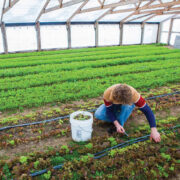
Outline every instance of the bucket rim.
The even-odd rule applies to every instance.
[[[70,122],[72,120],[80,122],[84,122],[91,121],[92,120],[93,122],[93,117],[92,113],[91,113],[87,111],[76,111],[70,114]],[[78,120],[73,118],[77,115],[79,114],[82,114],[85,115],[83,114],[88,115],[91,117],[89,119],[85,120]]]

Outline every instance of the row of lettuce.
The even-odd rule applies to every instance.
[[[0,55],[0,60],[6,59],[10,59],[12,60],[18,58],[25,58],[38,56],[42,56],[46,55],[46,56],[50,55],[61,54],[61,55],[66,54],[79,54],[84,52],[89,53],[87,52],[92,52],[97,51],[95,52],[102,51],[107,51],[111,50],[120,49],[124,50],[132,48],[132,49],[134,48],[135,49],[141,47],[145,48],[154,47],[156,46],[160,48],[160,46],[164,46],[164,44],[152,44],[148,45],[144,45],[138,46],[140,45],[123,46],[115,46],[103,47],[89,48],[71,49],[64,50],[48,51],[35,52],[23,53],[18,53],[6,54]]]
[[[149,45],[143,46],[118,47],[101,48],[88,49],[72,50],[72,53],[62,53],[54,51],[55,55],[51,52],[43,52],[35,56],[35,53],[26,57],[22,56],[15,58],[15,55],[9,55],[9,59],[1,59],[0,70],[0,111],[15,109],[19,109],[43,106],[49,103],[62,103],[75,100],[97,97],[103,93],[104,89],[113,84],[118,83],[127,83],[139,89],[147,91],[151,88],[164,85],[168,83],[174,83],[179,82],[180,51],[176,49],[172,50],[161,46]]]
[[[41,112],[38,111],[34,112],[30,112],[25,115],[23,114],[19,114],[7,117],[4,117],[0,118],[0,127],[2,126],[6,126],[10,125],[17,124],[32,122],[41,120],[46,120],[52,118],[60,117],[71,114],[73,112],[80,109],[85,111],[95,109],[100,106],[103,102],[103,99],[100,98],[95,101],[94,99],[90,99],[79,104],[75,104],[70,108],[66,107],[65,109],[63,106],[56,107],[46,110],[46,109],[41,111]],[[167,102],[165,103],[161,99],[157,98],[155,102],[150,100],[148,103],[151,107],[153,111],[160,110],[164,109],[164,107],[169,107],[174,106],[180,104],[180,103],[179,99],[178,95],[170,96],[165,97]],[[155,89],[151,89],[150,91],[145,92],[139,91],[142,96],[146,98],[148,97],[161,95],[162,94],[172,93],[175,91],[180,91],[180,87],[179,83],[174,85],[172,84],[168,86],[163,86],[159,88]],[[62,121],[66,123],[66,118]]]
[[[105,89],[113,84],[120,83],[127,83],[137,89],[141,89],[141,91],[147,91],[156,87],[166,85],[169,83],[178,83],[180,79],[180,74],[179,67],[171,67],[173,68],[154,70],[155,71],[136,73],[130,73],[122,75],[117,76],[110,76],[104,75],[104,77],[95,78],[86,80],[75,80],[72,82],[68,82],[68,81],[56,84],[40,86],[41,87],[32,87],[25,89],[21,89],[5,91],[1,91],[0,98],[0,110],[14,109],[19,108],[27,107],[31,107],[35,106],[36,107],[44,105],[48,103],[63,103],[75,100],[86,99],[101,96]]]
[[[152,55],[152,53],[150,53],[145,56],[141,56],[140,53],[138,56],[119,58],[111,57],[110,59],[106,59],[102,60],[102,59],[97,60],[97,58],[93,60],[89,61],[78,62],[74,62],[68,63],[69,62],[57,64],[50,64],[35,66],[31,66],[19,68],[1,69],[0,72],[0,77],[3,78],[10,77],[23,76],[31,74],[38,74],[44,72],[44,73],[51,72],[67,71],[80,70],[78,69],[92,68],[103,67],[120,65],[136,63],[148,62],[161,60],[174,59],[179,59],[180,55],[180,53],[175,53],[156,55]]]
[[[63,55],[65,56],[60,55],[52,57],[47,56],[45,57],[43,56],[34,58],[28,58],[30,59],[25,58],[25,60],[20,59],[14,60],[7,60],[1,61],[0,69],[1,68],[12,68],[34,66],[46,65],[51,64],[58,64],[78,62],[95,61],[100,60],[113,59],[131,57],[145,56],[158,55],[166,55],[174,53],[179,53],[180,51],[180,50],[176,49],[172,50],[166,48],[162,48],[160,49],[156,47],[152,48],[140,49],[138,49],[131,51],[119,51],[115,50],[111,52],[107,51],[106,52],[98,53],[85,54],[80,54],[79,56],[69,57],[67,56],[69,55]]]
[[[72,82],[82,80],[86,80],[98,78],[102,78],[110,76],[122,76],[126,74],[135,73],[139,73],[158,70],[165,69],[175,68],[180,67],[180,63],[179,59],[169,59],[164,62],[164,60],[161,60],[153,62],[138,63],[126,65],[122,65],[110,66],[105,68],[103,67],[93,68],[89,68],[71,71],[71,72],[67,71],[51,72],[35,74],[32,74],[24,76],[9,78],[5,78],[1,80],[0,81],[1,84],[0,91],[5,90],[3,91],[7,91],[13,89],[25,89],[27,88],[40,86],[56,84],[67,82]]]

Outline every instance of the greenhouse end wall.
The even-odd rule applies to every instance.
[[[71,48],[96,47],[96,38],[98,38],[98,46],[113,46],[120,45],[120,37],[121,31],[119,23],[115,23],[107,24],[106,23],[98,25],[98,31],[95,32],[94,24],[86,24],[80,23],[82,24],[71,24],[70,29]],[[37,51],[38,47],[37,36],[35,25],[21,25],[15,26],[6,24],[6,32],[8,48],[8,53],[20,52]],[[66,24],[40,24],[41,50],[68,49],[69,48],[68,41],[68,30]],[[144,29],[144,34],[141,38],[142,33],[142,27],[141,23],[134,23],[130,24],[123,24],[123,32],[122,45],[140,44],[143,37],[142,43],[147,44],[156,43],[157,41],[158,27],[159,23],[150,23],[145,24]],[[2,33],[0,30],[0,53],[4,53]],[[168,36],[162,32],[161,37],[161,42],[166,42],[166,38],[163,36]],[[174,39],[174,35],[171,37]],[[97,36],[96,32],[98,32]]]
[[[174,19],[172,24],[172,28],[171,32],[169,35],[170,27],[170,21],[172,20],[168,20],[162,23],[161,32],[160,43],[163,43],[168,44],[168,38],[170,34],[170,39],[169,44],[169,45],[173,46],[175,41],[176,36],[180,36],[180,19]]]

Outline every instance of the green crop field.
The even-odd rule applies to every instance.
[[[151,88],[165,85],[169,83],[175,83],[180,81],[180,50],[176,49],[169,49],[162,46],[150,45],[142,45],[144,46],[111,47],[95,48],[71,50],[65,50],[59,51],[30,53],[2,55],[0,57],[0,111],[18,109],[22,110],[23,109],[43,106],[47,104],[60,104],[72,101],[96,97],[100,96],[107,87],[115,83],[126,83],[131,85],[138,89],[142,89],[147,91]]]
[[[178,93],[180,90],[180,49],[170,49],[163,45],[159,44],[153,44],[151,45],[140,45],[107,47],[91,48],[25,53],[8,54],[0,55],[0,179],[4,180],[8,179],[29,180],[29,179],[46,180],[52,179],[75,180],[91,179],[116,180],[122,179],[135,180],[153,180],[179,178],[180,166],[179,153],[180,143],[180,97]],[[157,128],[161,135],[161,142],[157,143],[149,140],[149,135],[146,140],[142,138],[149,134],[151,130],[146,119],[138,109],[134,110],[124,127],[128,135],[115,133],[109,134],[106,132],[110,125],[94,118],[93,125],[93,132],[91,140],[84,142],[73,142],[71,136],[71,130],[68,115],[77,110],[94,110],[103,103],[102,96],[105,89],[116,83],[125,83],[130,85],[137,89],[144,98],[159,96],[154,99],[145,100],[154,112],[156,118]],[[67,116],[62,119],[58,119],[63,116]]]

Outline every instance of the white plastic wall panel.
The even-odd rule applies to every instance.
[[[3,43],[2,35],[1,28],[0,29],[0,53],[3,53],[4,52]]]
[[[65,25],[51,25],[47,26],[41,26],[40,30],[41,34],[41,45],[42,49],[46,49],[59,48],[66,48],[68,47],[67,30]]]
[[[149,43],[156,43],[157,36],[158,30],[158,25],[148,24],[146,24],[144,28],[144,36],[143,43],[146,43],[144,44]]]
[[[99,35],[98,33],[99,40],[99,44],[100,46],[111,45],[119,45],[120,33],[119,25],[99,25]]]
[[[179,32],[180,32],[180,19],[174,19],[173,24],[172,31]]]
[[[134,24],[130,25],[124,25],[123,28],[123,43],[124,45],[129,44],[140,44],[141,40],[141,25],[137,25]]]
[[[162,31],[169,31],[170,24],[170,20],[163,22],[162,25]]]
[[[19,26],[15,27],[6,27],[7,40],[8,44],[8,51],[11,52],[18,51],[35,50],[37,49],[37,43],[35,27],[33,26]]]
[[[174,47],[174,44],[176,36],[180,36],[180,33],[172,33],[171,36],[170,45],[173,45]]]
[[[160,43],[167,43],[168,41],[168,33],[164,32],[161,33]]]
[[[71,43],[72,47],[80,47],[95,46],[95,34],[94,25],[71,25],[71,41],[72,39]]]

